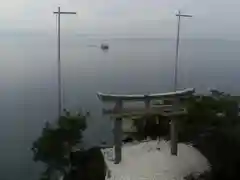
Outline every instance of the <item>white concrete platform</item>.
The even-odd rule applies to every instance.
[[[135,144],[127,144],[123,146],[123,161],[119,164],[114,164],[112,160],[113,152],[111,149],[106,149],[102,150],[105,156],[106,162],[111,172],[111,177],[107,178],[109,180],[182,180],[186,175],[193,174],[197,175],[210,170],[209,164],[207,160],[198,150],[194,148],[189,145],[179,143],[179,149],[178,156],[172,156],[170,152],[170,146],[168,142],[164,141],[149,141]]]

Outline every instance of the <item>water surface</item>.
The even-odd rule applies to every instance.
[[[173,89],[173,76],[175,52],[175,41],[167,39],[106,39],[110,46],[109,52],[104,52],[99,48],[89,46],[94,45],[100,46],[104,39],[98,38],[88,38],[80,36],[65,36],[62,40],[62,69],[65,107],[76,111],[81,107],[87,110],[91,110],[91,117],[88,121],[88,130],[85,136],[85,141],[91,145],[96,144],[102,139],[112,142],[110,119],[101,116],[101,104],[96,97],[96,92],[133,93],[165,92]],[[53,121],[57,114],[57,81],[56,38],[52,36],[16,36],[1,36],[0,47],[1,62],[0,69],[0,91],[1,95],[0,108],[1,127],[0,136],[0,157],[1,163],[0,178],[4,180],[12,180],[19,179],[32,180],[38,178],[39,165],[32,162],[32,154],[29,149],[33,140],[39,135],[46,120]],[[179,70],[179,88],[190,87],[195,87],[198,92],[206,92],[209,87],[215,87],[234,94],[239,94],[240,87],[238,83],[240,62],[240,42],[234,41],[212,40],[183,40],[180,47]]]

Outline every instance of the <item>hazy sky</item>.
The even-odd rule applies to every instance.
[[[184,19],[182,25],[182,35],[189,37],[204,37],[240,39],[240,0],[2,0],[0,7],[0,25],[0,32],[13,31],[48,32],[56,32],[56,17],[52,13],[60,4],[63,11],[77,11],[78,15],[67,15],[62,18],[62,28],[66,31],[68,30],[74,33],[94,33],[117,34],[136,34],[150,36],[171,37],[176,35],[176,18],[174,14],[180,8],[183,12],[193,14],[194,18],[188,19]]]

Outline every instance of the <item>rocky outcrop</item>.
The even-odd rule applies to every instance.
[[[71,171],[67,177],[66,176],[65,180],[80,180],[78,179],[85,180],[105,180],[106,175],[108,170],[102,153],[100,148],[96,147],[91,148],[91,149],[83,151],[79,151],[71,153],[71,162],[72,168],[71,166]]]

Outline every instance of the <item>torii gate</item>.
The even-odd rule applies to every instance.
[[[196,90],[192,88],[188,88],[181,91],[170,92],[166,93],[151,94],[145,95],[142,94],[126,95],[106,94],[98,92],[97,95],[100,100],[104,103],[115,103],[114,109],[107,110],[103,109],[103,114],[108,115],[115,119],[114,124],[114,144],[115,164],[121,163],[122,155],[122,118],[126,118],[134,116],[153,115],[158,115],[167,116],[171,118],[171,127],[170,131],[171,137],[171,155],[177,155],[177,137],[176,120],[178,115],[186,114],[186,111],[181,102],[181,100],[192,96],[195,91]],[[144,106],[139,108],[140,107],[134,108],[124,108],[124,102],[144,102]],[[151,104],[151,102],[156,100],[160,100],[164,103],[157,105]],[[164,102],[169,101],[173,103],[166,105]]]

